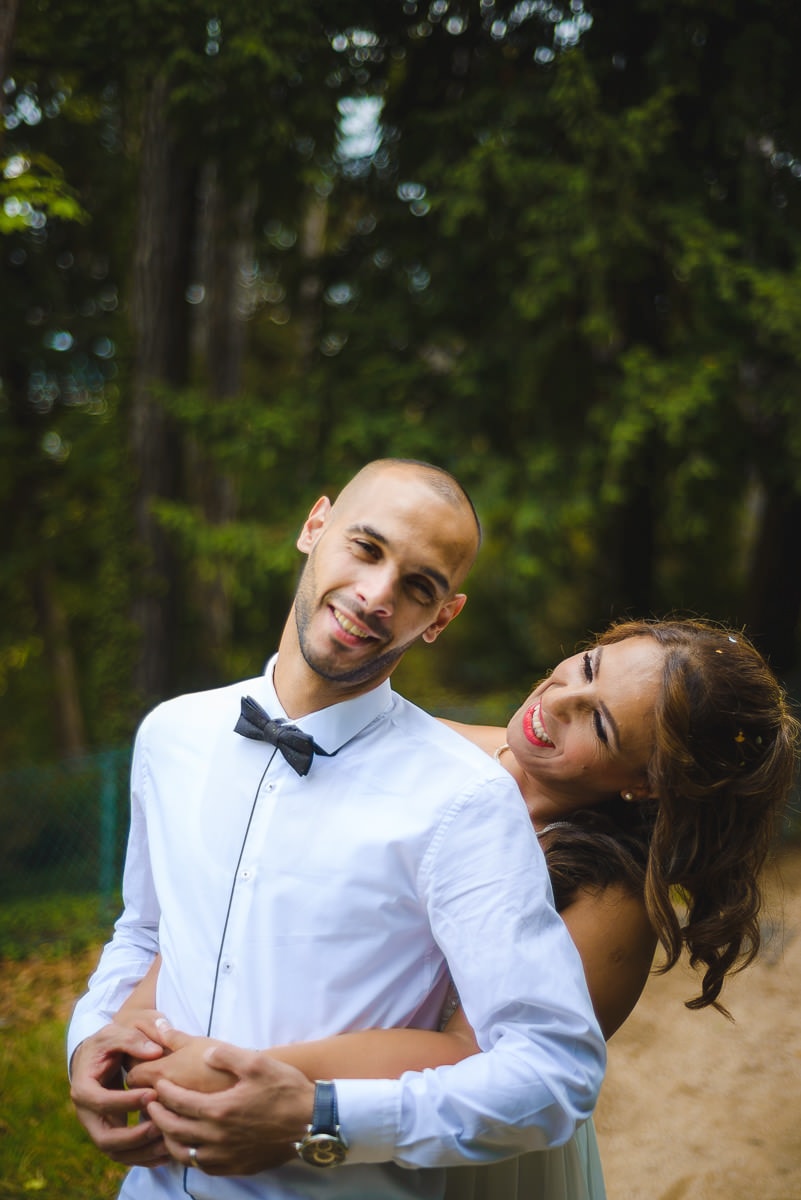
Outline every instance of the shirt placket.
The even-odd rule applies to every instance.
[[[277,751],[273,750],[267,767],[258,784],[246,826],[243,830],[238,859],[234,868],[227,900],[227,912],[219,952],[217,974],[208,1031],[214,1036],[215,1028],[231,1029],[241,1013],[241,1000],[243,996],[258,994],[257,982],[252,976],[254,963],[246,948],[254,926],[262,930],[271,918],[268,911],[254,915],[254,908],[264,896],[265,850],[274,824],[277,805],[286,802],[286,791],[292,787],[294,774]]]

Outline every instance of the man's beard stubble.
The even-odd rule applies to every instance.
[[[315,597],[314,574],[311,554],[305,565],[297,587],[294,603],[295,620],[300,651],[308,667],[326,681],[351,685],[365,683],[376,678],[386,678],[405,653],[419,638],[413,639],[401,646],[390,649],[352,668],[343,670],[327,666],[322,656],[314,653],[309,645],[306,634],[318,606]],[[336,597],[332,593],[328,603]]]

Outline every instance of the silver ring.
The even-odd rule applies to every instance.
[[[194,1167],[199,1169],[199,1165],[197,1159],[197,1149],[194,1147],[190,1147],[188,1151],[189,1161],[190,1165]]]

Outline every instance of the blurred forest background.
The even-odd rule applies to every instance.
[[[615,616],[693,612],[746,627],[791,687],[801,660],[801,6],[794,0],[520,0],[336,0],[227,0],[4,0],[0,7],[0,64],[5,118],[0,140],[0,758],[5,768],[127,743],[145,709],[162,697],[258,673],[277,641],[300,564],[293,542],[308,507],[372,457],[403,454],[449,467],[471,491],[486,529],[465,612],[433,652],[414,651],[395,678],[409,696],[442,711],[459,703],[498,721],[540,672]]]
[[[130,741],[143,712],[160,698],[257,674],[277,642],[301,563],[294,540],[309,506],[373,456],[417,456],[449,467],[472,493],[486,531],[466,610],[433,649],[414,648],[394,676],[401,691],[438,712],[503,722],[532,680],[613,618],[691,612],[747,628],[795,695],[801,695],[801,10],[798,0],[250,0],[0,0],[0,1016],[4,1037],[0,1089],[15,1120],[0,1127],[0,1197],[16,1200],[47,1189],[64,1200],[116,1194],[119,1170],[92,1150],[70,1112],[63,1081],[63,1021],[117,909]],[[719,1133],[692,1126],[670,1144],[732,1146]],[[685,1078],[659,1110],[692,1116]],[[780,1130],[786,1095],[762,1072],[783,1112],[764,1110]],[[642,1114],[650,1111],[632,1076],[625,1078]],[[618,1162],[631,1169],[629,1136]]]

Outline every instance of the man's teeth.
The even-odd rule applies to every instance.
[[[357,637],[364,639],[368,639],[371,635],[355,625],[339,610],[335,609],[333,610],[335,618],[345,632]]]
[[[541,721],[541,708],[539,705],[531,711],[531,722],[534,732],[538,739],[551,745],[554,744],[545,729]]]

